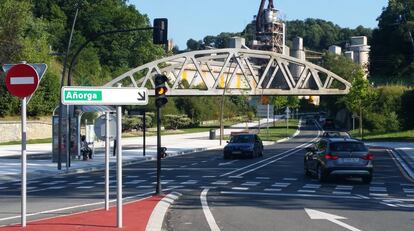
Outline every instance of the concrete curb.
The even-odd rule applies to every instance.
[[[146,231],[161,231],[162,229],[163,222],[166,214],[169,208],[182,194],[177,192],[171,192],[157,203],[149,219],[146,227]]]

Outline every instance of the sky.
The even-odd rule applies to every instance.
[[[208,35],[217,35],[222,32],[241,32],[257,13],[260,4],[260,0],[158,0],[129,0],[129,3],[135,5],[139,12],[148,15],[152,23],[154,18],[168,18],[169,29],[168,36],[181,49],[185,49],[187,40],[191,38],[199,41]],[[389,0],[273,0],[276,9],[280,10],[280,16],[282,20],[302,20],[308,18],[318,18],[330,21],[342,27],[355,28],[360,25],[371,28],[376,28],[378,23],[376,20],[381,13],[383,8],[387,6]]]

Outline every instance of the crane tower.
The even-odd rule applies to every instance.
[[[253,42],[252,47],[254,49],[270,51],[276,52],[284,55],[285,39],[285,25],[278,17],[279,11],[274,8],[273,0],[261,0],[260,8],[256,17],[255,18],[256,32],[256,36]],[[267,8],[265,8],[265,4],[267,1],[269,2]]]

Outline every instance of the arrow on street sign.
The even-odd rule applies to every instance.
[[[339,220],[343,219],[347,219],[347,218],[339,216],[332,214],[327,213],[316,210],[304,208],[309,217],[313,220],[327,220],[340,226],[346,229],[353,231],[363,231],[359,229],[358,229],[343,222],[339,221]]]
[[[138,94],[139,98],[138,99],[137,97],[138,101],[145,101],[146,96],[146,92],[138,92]]]
[[[147,88],[134,88],[102,87],[62,87],[62,103],[65,105],[148,105],[148,92]]]

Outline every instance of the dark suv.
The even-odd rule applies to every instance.
[[[363,142],[354,139],[344,138],[323,138],[315,146],[306,148],[307,152],[304,159],[304,170],[306,175],[315,174],[320,182],[325,181],[330,176],[338,176],[361,177],[364,183],[371,183],[373,172],[373,156]]]

